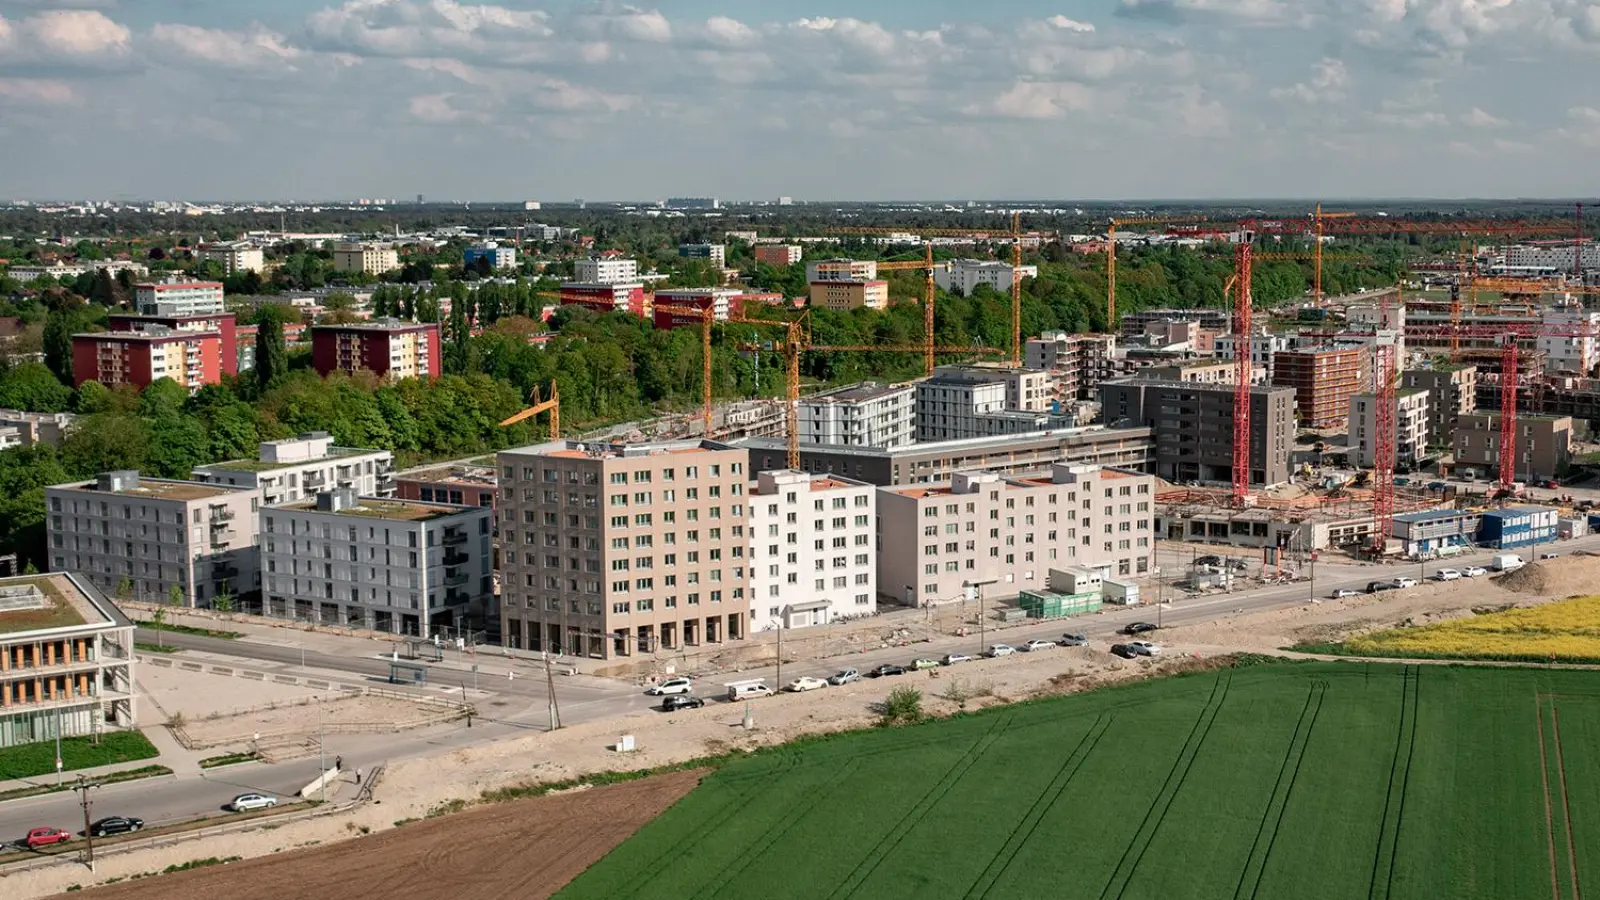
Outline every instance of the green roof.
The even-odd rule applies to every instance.
[[[85,624],[85,618],[54,582],[57,576],[42,575],[15,579],[5,579],[0,585],[6,587],[29,586],[38,588],[44,595],[46,605],[38,608],[6,610],[0,611],[0,634],[14,634],[23,632],[66,627]]]
[[[242,471],[261,472],[300,467],[321,462],[382,451],[351,448],[332,447],[327,455],[302,460],[287,462],[265,461],[257,459],[241,459],[198,466],[195,470],[214,471]]]
[[[450,515],[463,511],[463,507],[431,504],[412,501],[392,500],[372,498],[360,498],[356,506],[348,507],[335,511],[324,511],[330,514],[400,521],[425,521]],[[277,508],[299,511],[318,511],[314,500],[285,505]]]

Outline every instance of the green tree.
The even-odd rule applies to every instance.
[[[259,323],[256,339],[255,372],[258,389],[263,393],[269,390],[288,373],[288,358],[281,318],[276,314],[263,315]]]
[[[73,395],[72,390],[64,385],[48,367],[39,363],[27,362],[9,369],[0,378],[0,407],[19,409],[37,412],[62,412],[69,408]]]
[[[47,317],[43,337],[45,364],[63,384],[70,384],[73,380],[73,335],[83,330],[84,324],[80,315],[75,310],[61,309],[51,311]]]

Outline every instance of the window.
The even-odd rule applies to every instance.
[[[627,602],[614,602],[612,605],[612,614],[627,614],[629,611],[630,604]]]

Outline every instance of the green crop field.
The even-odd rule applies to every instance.
[[[1578,899],[1581,887],[1600,883],[1600,677],[1584,672],[1344,663],[1254,666],[1150,681],[913,726],[837,736],[758,753],[725,765],[693,792],[569,885],[560,898],[792,898],[796,900],[996,898],[1236,898]]]

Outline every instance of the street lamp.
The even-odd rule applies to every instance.
[[[977,601],[977,613],[979,621],[979,635],[980,639],[978,651],[980,656],[984,649],[986,618],[986,611],[983,603],[982,594],[983,587],[997,583],[998,579],[992,578],[978,579],[965,581],[963,585],[969,595]]]

